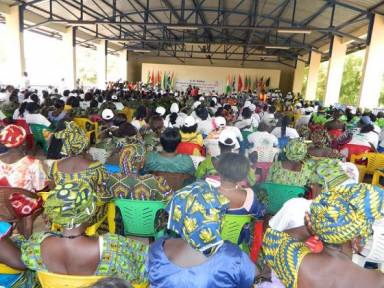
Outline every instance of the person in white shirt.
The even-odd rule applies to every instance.
[[[375,133],[373,123],[371,120],[369,116],[363,116],[360,121],[359,125],[360,129],[360,131],[353,134],[351,141],[348,144],[358,145],[362,146],[371,147],[371,145],[376,149],[377,149],[379,142],[379,135],[376,131]]]
[[[309,107],[305,108],[305,114],[300,117],[297,121],[295,128],[298,129],[304,126],[308,126],[309,123],[312,115],[313,109],[314,111],[313,107]]]
[[[124,105],[119,101],[118,96],[114,94],[114,95],[111,96],[112,101],[115,105],[117,111],[120,111],[124,109]]]
[[[33,102],[29,102],[26,104],[26,108],[25,108],[28,113],[26,114],[24,114],[24,118],[28,124],[35,124],[42,125],[48,127],[52,124],[51,123],[46,117],[39,113],[38,112],[39,106],[37,103]]]
[[[214,122],[212,121],[214,120],[209,117],[209,113],[207,109],[208,108],[202,107],[204,106],[199,106],[196,110],[196,117],[198,120],[198,126],[197,131],[203,135],[203,139],[204,138],[211,132],[215,129]]]
[[[299,138],[299,135],[296,129],[288,127],[291,123],[291,119],[287,116],[284,116],[281,122],[281,127],[277,127],[272,130],[271,134],[278,138],[285,137],[287,137],[291,139]]]
[[[252,117],[253,115],[251,110],[249,107],[245,107],[242,112],[241,115],[242,120],[235,122],[234,126],[240,129],[250,129],[257,128],[259,124],[259,122],[256,118]]]
[[[262,129],[264,129],[263,127],[259,127],[259,131],[251,133],[248,137],[248,142],[253,145],[253,148],[260,147],[266,148],[270,148],[277,147],[278,145],[278,138],[275,136]]]
[[[179,128],[183,125],[184,121],[184,120],[187,116],[185,113],[179,112],[179,106],[177,102],[171,104],[170,111],[171,113],[167,115],[164,122],[164,126],[167,128]]]
[[[268,110],[268,112],[264,112],[263,116],[261,118],[261,122],[266,123],[264,124],[270,125],[271,121],[275,119],[274,112],[275,114],[276,108],[274,106],[270,106]]]

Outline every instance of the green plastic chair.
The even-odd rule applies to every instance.
[[[30,124],[30,128],[34,138],[34,141],[35,145],[40,145],[42,149],[46,152],[48,151],[48,146],[49,148],[48,142],[44,136],[44,130],[46,130],[50,132],[52,131],[51,129],[43,125],[35,124]]]
[[[124,230],[124,235],[129,235],[141,237],[154,237],[155,239],[162,235],[164,231],[157,231],[155,225],[156,227],[156,219],[159,211],[165,209],[165,203],[161,201],[149,201],[139,200],[119,199],[115,199],[114,203],[120,211],[122,219]]]
[[[272,183],[266,183],[261,184],[261,188],[266,190],[268,199],[267,213],[273,215],[277,213],[281,209],[285,202],[293,198],[304,197],[306,193],[305,187],[287,185]]]
[[[238,241],[240,236],[240,234],[244,225],[249,224],[252,222],[252,216],[250,215],[239,215],[225,214],[223,220],[223,227],[221,232],[221,236],[223,240],[227,240],[236,245],[238,245]],[[249,248],[245,243],[241,243],[241,249],[245,252],[249,252]]]

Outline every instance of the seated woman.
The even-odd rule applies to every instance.
[[[113,198],[120,198],[136,200],[169,200],[172,196],[172,189],[169,187],[164,178],[148,174],[141,176],[140,175],[141,170],[144,163],[144,159],[145,151],[143,145],[139,144],[127,144],[120,153],[120,167],[121,173],[110,175],[106,183],[107,189]]]
[[[152,152],[148,153],[146,159],[145,158],[144,171],[146,173],[159,172],[178,173],[182,173],[187,174],[194,175],[195,169],[192,159],[189,155],[179,154],[175,151],[181,141],[181,137],[178,129],[174,128],[167,128],[162,134],[160,138],[160,142],[163,149],[163,152]]]
[[[163,133],[164,127],[164,121],[162,117],[160,116],[152,116],[149,120],[149,127],[142,127],[139,131],[144,141],[144,144],[147,152],[154,151],[161,151],[160,138],[162,131]]]
[[[121,124],[118,128],[113,130],[106,134],[104,139],[97,143],[95,147],[91,147],[89,152],[92,156],[94,160],[98,160],[104,164],[105,163],[114,165],[118,165],[119,159],[118,155],[125,146],[130,143],[134,143],[138,142],[137,137],[138,139],[137,131],[135,127],[126,121],[125,123]]]
[[[136,113],[134,120],[131,123],[138,131],[143,127],[147,125],[146,121],[147,115],[147,108],[144,106],[139,106],[136,111],[135,113]]]
[[[307,218],[307,227],[299,227],[282,232],[271,229],[267,230],[264,237],[263,246],[266,262],[286,287],[308,288],[315,287],[329,288],[334,287],[384,287],[384,276],[378,271],[368,270],[361,268],[352,262],[352,252],[359,252],[361,249],[360,245],[372,233],[372,222],[382,219],[382,215],[384,192],[381,188],[366,184],[356,184],[343,187],[337,187],[323,193],[314,200],[310,207],[310,214]],[[320,241],[311,239],[313,233]]]
[[[272,130],[271,134],[277,137],[278,138],[282,138],[286,137],[290,139],[300,138],[299,137],[299,135],[296,129],[289,127],[289,126],[291,123],[291,118],[288,116],[284,116],[281,121],[280,126],[277,127]]]
[[[205,179],[206,177],[218,175],[217,168],[217,164],[221,154],[232,152],[236,153],[239,148],[239,144],[237,139],[233,133],[229,130],[223,130],[219,137],[219,141],[220,155],[215,157],[210,155],[198,165],[195,175],[197,179]],[[247,173],[246,180],[251,188],[256,183],[256,177],[255,172],[251,167]]]
[[[308,148],[308,156],[315,160],[317,159],[328,158],[338,158],[342,160],[343,156],[338,150],[331,148],[331,139],[328,133],[323,129],[317,129],[310,133],[310,138],[312,142],[312,143]]]
[[[307,154],[307,146],[304,142],[299,139],[291,139],[285,148],[285,155],[288,160],[274,162],[269,170],[269,173],[267,177],[266,182],[270,182],[278,184],[290,185],[297,186],[305,186],[310,179],[313,171],[312,167],[313,165],[312,161],[305,161]]]
[[[35,124],[44,126],[48,127],[52,124],[51,123],[48,119],[39,112],[40,107],[37,103],[32,101],[33,102],[27,102],[25,108],[26,113],[24,114],[24,118],[27,123],[30,124]]]
[[[92,161],[87,159],[86,151],[89,145],[88,139],[82,129],[77,126],[75,122],[65,122],[65,129],[55,133],[51,142],[50,149],[53,149],[54,159],[59,159],[61,160],[54,161],[49,172],[49,178],[57,185],[61,184],[70,180],[73,181],[78,181],[87,180],[93,183],[96,190],[96,194],[99,200],[104,203],[110,200],[111,196],[107,194],[104,188],[104,184],[107,178],[107,173],[102,163],[98,161]],[[104,205],[99,207],[96,216],[95,222],[97,222],[105,215],[106,205]],[[67,158],[60,159],[60,158],[65,157]]]
[[[8,149],[6,153],[0,154],[0,186],[15,187],[22,188],[31,191],[41,191],[48,185],[48,178],[45,172],[41,161],[32,156],[26,155],[26,151],[24,145],[26,138],[26,131],[22,127],[14,125],[8,125],[1,130],[0,135],[0,143]]]
[[[235,245],[222,240],[220,234],[222,219],[229,205],[229,201],[214,188],[204,181],[199,181],[180,190],[168,205],[167,210],[169,214],[168,228],[177,234],[180,238],[162,238],[158,240],[150,247],[147,265],[148,276],[151,287],[165,287],[169,288],[184,287],[208,287],[212,288],[225,287],[252,287],[256,274],[256,268],[248,256]]]
[[[196,156],[204,156],[203,145],[203,139],[201,134],[197,132],[198,124],[193,116],[188,116],[184,119],[184,123],[180,130],[181,138],[181,143],[177,146],[177,153]]]
[[[48,119],[55,125],[66,117],[67,113],[65,112],[64,111],[65,102],[62,100],[57,99],[54,103],[55,110],[53,111],[49,111],[48,114]]]
[[[368,148],[369,149],[373,149],[371,148],[377,149],[379,141],[379,135],[375,130],[374,124],[371,120],[369,116],[363,116],[360,121],[358,126],[359,130],[357,133],[354,133],[351,140],[347,145],[351,145],[364,146]]]
[[[333,113],[333,118],[324,124],[324,126],[328,132],[331,137],[331,139],[332,141],[338,139],[344,132],[346,128],[346,127],[345,123],[340,120],[340,118],[343,114],[344,113],[340,110],[338,110],[336,109]]]
[[[30,270],[48,272],[65,275],[72,275],[85,276],[89,275],[104,276],[115,276],[136,283],[141,283],[145,281],[145,264],[148,248],[140,242],[109,233],[98,237],[87,237],[85,231],[96,211],[96,205],[97,197],[92,183],[85,181],[67,182],[58,185],[50,193],[44,205],[44,212],[50,221],[63,227],[63,232],[49,232],[33,233],[29,240],[22,243],[21,250],[21,258],[26,267]]]

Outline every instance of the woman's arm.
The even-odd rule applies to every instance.
[[[21,260],[21,253],[19,248],[8,238],[3,238],[5,239],[0,240],[0,263],[4,263],[12,268],[20,270],[24,270],[26,268],[22,261]]]

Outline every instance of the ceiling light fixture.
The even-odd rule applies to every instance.
[[[200,27],[192,26],[180,26],[168,25],[167,28],[173,30],[198,30],[199,28]]]
[[[287,50],[291,48],[288,46],[283,46],[273,45],[272,45],[265,46],[265,49],[274,49]]]
[[[150,50],[140,49],[137,49],[133,50],[133,52],[138,53],[149,53],[152,51]]]
[[[291,28],[280,28],[276,30],[278,31],[276,32],[280,33],[284,33],[299,34],[308,34],[312,33],[312,30],[305,29]]]

